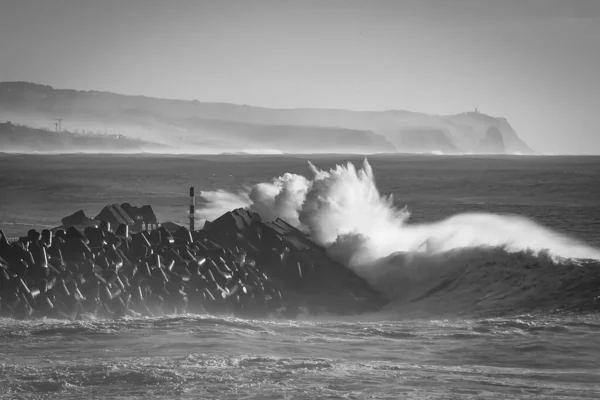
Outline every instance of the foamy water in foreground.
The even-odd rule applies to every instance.
[[[365,321],[358,319],[283,322],[187,315],[154,319],[101,322],[30,321],[26,322],[0,321],[0,337],[3,343],[0,353],[0,394],[5,398],[98,398],[124,397],[131,398],[274,398],[424,398],[443,399],[484,398],[598,398],[598,387],[600,343],[597,339],[600,319],[597,315],[541,317],[524,315],[507,318],[447,321],[443,320]]]

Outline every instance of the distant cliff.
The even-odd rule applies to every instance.
[[[478,152],[487,153],[506,153],[506,148],[503,137],[501,133],[497,127],[491,126],[487,131],[484,137],[480,140],[478,148]]]
[[[91,134],[78,134],[70,132],[57,132],[6,123],[0,123],[0,152],[9,152],[28,153],[32,152],[55,153],[111,153],[140,152],[163,152],[169,150],[166,146],[160,144],[148,142],[119,135]]]
[[[394,111],[370,112],[324,109],[273,109],[223,103],[207,103],[196,101],[172,100],[122,95],[106,92],[65,90],[26,82],[0,82],[0,120],[13,120],[34,126],[49,124],[56,118],[63,118],[64,123],[71,129],[96,129],[122,132],[132,137],[165,143],[175,148],[203,152],[239,151],[246,149],[272,149],[286,152],[311,153],[349,152],[364,153],[399,152],[489,153],[533,153],[517,135],[505,119],[474,112],[448,116],[437,116],[398,110]]]

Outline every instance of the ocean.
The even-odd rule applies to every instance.
[[[296,320],[246,320],[227,315],[168,315],[158,318],[77,321],[0,319],[0,399],[93,398],[302,399],[306,398],[395,399],[530,399],[600,398],[600,157],[380,155],[370,156],[366,165],[363,156],[319,155],[280,156],[32,155],[0,155],[0,228],[9,236],[24,235],[28,229],[58,226],[61,218],[81,209],[93,218],[104,205],[114,203],[151,204],[160,220],[187,224],[189,186],[193,184],[205,196],[198,201],[199,217],[210,218],[237,206],[249,206],[268,216],[283,216],[311,234],[334,257],[359,274],[390,299],[389,304],[378,312],[348,317],[329,316],[301,317]]]

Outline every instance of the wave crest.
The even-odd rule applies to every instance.
[[[561,292],[559,282],[565,281],[563,274],[568,269],[571,279],[586,279],[573,272],[574,265],[581,265],[576,259],[600,260],[600,251],[576,240],[542,226],[522,216],[485,213],[470,213],[455,215],[435,223],[411,224],[409,210],[395,208],[392,196],[380,195],[372,168],[366,159],[360,169],[351,164],[339,165],[326,172],[309,163],[313,178],[287,173],[269,182],[258,184],[237,194],[222,191],[201,193],[209,202],[208,210],[219,215],[233,208],[248,207],[266,219],[281,218],[309,234],[315,242],[326,247],[330,255],[362,276],[376,289],[387,295],[394,303],[421,302],[426,298],[434,298],[448,306],[474,307],[481,295],[492,305],[494,299],[506,303],[507,292],[515,303],[530,301],[556,305],[548,298],[568,300],[564,295],[568,290]],[[596,269],[586,268],[586,273],[595,274],[599,263],[584,263]],[[581,295],[591,298],[593,290]],[[199,217],[206,216],[207,212],[200,210]],[[578,282],[567,279],[572,287]],[[438,297],[443,292],[446,297]]]

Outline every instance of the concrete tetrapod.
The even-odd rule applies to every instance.
[[[300,314],[316,315],[324,313],[352,314],[379,309],[386,300],[351,271],[330,259],[323,248],[316,245],[303,233],[281,220],[264,223],[258,215],[241,208],[227,213],[194,233],[181,226],[174,233],[161,226],[156,230],[131,233],[125,224],[115,227],[113,233],[110,223],[100,220],[98,226],[88,225],[82,230],[76,226],[50,231],[30,231],[16,243],[9,243],[0,230],[0,315],[18,318],[47,317],[74,319],[99,318],[115,318],[123,316],[152,316],[189,312],[227,313],[245,317],[264,317],[271,316],[293,318]]]

